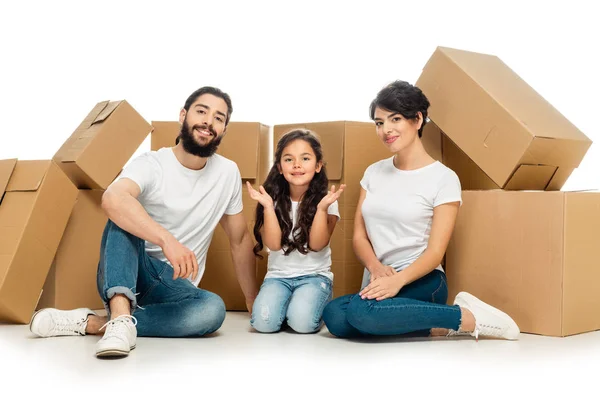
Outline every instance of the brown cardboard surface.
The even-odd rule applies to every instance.
[[[269,127],[263,124],[256,122],[230,122],[227,128],[225,135],[216,153],[237,163],[242,179],[248,179],[252,180],[257,179],[262,176],[266,177],[268,170],[268,141]],[[151,135],[151,150],[157,150],[163,147],[171,147],[175,145],[175,141],[181,129],[179,122],[173,121],[152,121],[153,131]]]
[[[151,131],[152,127],[126,100],[112,102],[106,101],[97,104],[69,138],[64,143],[54,156],[53,159],[63,170],[79,189],[106,189],[114,179]]]
[[[0,320],[17,323],[28,323],[37,304],[46,278],[77,196],[77,190],[70,180],[52,160],[43,161],[17,161],[0,204]],[[6,176],[6,166],[3,174]]]
[[[330,122],[304,123],[280,125],[274,126],[274,133],[273,150],[281,136],[290,130],[297,128],[310,129],[318,135],[321,141],[330,185],[347,184],[346,189],[338,201],[341,218],[337,224],[330,243],[332,254],[332,271],[334,275],[334,297],[357,292],[360,288],[364,268],[354,254],[352,243],[352,238],[354,218],[361,187],[360,181],[367,167],[375,162],[393,156],[378,138],[373,123],[348,121],[334,121]]]
[[[425,66],[416,84],[421,88],[431,102],[429,116],[454,143],[500,188],[517,190],[534,189],[544,186],[546,190],[557,190],[562,187],[573,169],[577,167],[593,142],[497,57],[489,55],[442,47],[438,47]],[[521,165],[529,168],[522,169],[516,177],[519,182],[510,182]],[[559,169],[561,174],[554,174],[548,179],[549,171]],[[487,189],[487,187],[472,187],[472,189]]]
[[[78,191],[78,196],[44,286],[38,309],[50,307],[62,309],[70,309],[86,307],[92,309],[103,309],[103,304],[97,291],[96,280],[97,268],[99,259],[102,234],[107,221],[107,217],[101,207],[102,190],[83,190]]]
[[[522,332],[554,336],[565,336],[600,329],[600,267],[597,262],[596,249],[600,247],[600,193],[585,193],[492,190],[488,191],[463,191],[463,203],[446,255],[446,270],[449,286],[449,303],[459,291],[467,291],[508,313],[518,324]]]
[[[463,190],[484,190],[501,189],[496,183],[444,133],[433,122],[429,122],[424,128],[422,141],[427,152],[433,157],[444,163],[458,175]],[[529,190],[553,190],[557,187],[557,182],[563,181],[564,177],[570,175],[572,170],[562,169],[553,166],[533,165],[522,164],[516,169],[504,188],[506,190],[519,190],[523,188],[529,188]]]
[[[248,181],[256,188],[264,181],[270,168],[269,161],[270,152],[269,145],[270,130],[268,126],[257,122],[230,122],[227,128],[226,135],[218,148],[217,153],[235,162],[240,170],[243,184],[242,192],[243,214],[247,222],[251,236],[254,224],[256,202],[250,198],[245,185]],[[220,225],[215,230],[207,256],[205,272],[200,283],[199,287],[217,294],[224,299],[227,311],[246,311],[245,297],[239,285],[231,257],[229,239]],[[151,121],[154,128],[151,137],[151,150],[157,150],[162,147],[173,147],[180,130],[180,123],[175,121]],[[257,276],[261,284],[264,275],[266,256],[264,260],[256,260]]]

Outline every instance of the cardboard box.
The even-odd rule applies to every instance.
[[[254,242],[253,230],[255,214],[256,202],[249,197],[248,192],[245,186],[247,180],[256,188],[264,182],[270,168],[270,158],[269,127],[257,122],[230,122],[225,137],[218,148],[217,153],[237,163],[241,174],[243,186],[242,191],[243,213],[248,223],[249,230]],[[208,251],[205,272],[199,286],[221,296],[225,303],[227,311],[246,311],[245,298],[238,282],[231,256],[229,239],[219,224],[215,231]],[[173,147],[182,126],[177,122],[167,121],[152,121],[154,129],[151,136],[151,150],[157,150],[163,147]],[[257,277],[260,283],[264,277],[263,272],[266,268],[266,253],[263,252],[264,260],[256,259]]]
[[[140,116],[126,100],[110,102],[106,101],[98,103],[69,138],[65,142],[52,159],[59,165],[79,189],[106,189],[121,171],[123,167],[142,143],[152,129],[151,125]]]
[[[585,135],[496,56],[447,48],[438,47],[425,66],[416,84],[430,100],[429,118],[490,178],[496,188],[516,190],[536,189],[549,190],[559,190],[583,158],[592,143]],[[489,189],[485,187],[471,186],[463,189]]]
[[[459,178],[462,190],[493,190],[499,188],[480,167],[472,160],[446,135],[431,121],[424,128],[422,138],[422,142],[425,149],[432,157],[441,162],[455,172]],[[515,175],[504,190],[509,190],[515,186],[527,185],[527,179],[525,182]],[[528,179],[532,175],[521,175],[520,178]],[[546,188],[542,185],[536,190],[543,190]],[[535,171],[530,171],[530,174],[535,174]]]
[[[43,288],[43,292],[38,305],[38,309],[50,307],[62,309],[88,308],[93,309],[103,309],[103,304],[97,290],[96,278],[99,259],[102,234],[108,219],[101,207],[101,201],[104,190],[79,190],[77,199],[50,270]]]
[[[68,178],[53,161],[19,161],[14,159],[0,161],[0,195],[2,195],[0,206],[0,321],[28,324],[40,297],[41,291],[73,207],[77,196],[77,190]]]
[[[467,291],[509,314],[518,324],[522,332],[554,336],[566,336],[600,329],[600,266],[597,255],[600,244],[600,192],[550,192],[493,190],[489,191],[463,191],[463,201],[454,232],[446,253],[446,270],[449,286],[450,303],[459,291]]]
[[[364,267],[355,255],[353,250],[352,241],[356,208],[361,189],[360,182],[367,167],[373,163],[393,156],[376,135],[375,124],[368,122],[334,121],[332,122],[304,123],[274,126],[274,134],[273,149],[275,149],[279,138],[288,131],[297,128],[310,129],[318,135],[321,141],[329,182],[329,186],[334,185],[347,184],[346,188],[338,201],[341,218],[337,224],[330,243],[332,254],[332,271],[334,275],[333,290],[334,297],[358,292],[362,282]]]

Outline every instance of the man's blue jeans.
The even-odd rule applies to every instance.
[[[226,313],[224,302],[218,295],[195,287],[189,280],[180,278],[173,280],[173,268],[168,264],[149,256],[145,250],[145,244],[143,240],[123,230],[109,219],[103,233],[100,258],[97,275],[97,288],[110,316],[108,304],[110,299],[117,294],[125,295],[131,302],[131,311],[137,320],[137,328],[138,336],[166,337],[187,337],[202,336],[216,331],[223,323]]]
[[[357,294],[338,297],[330,302],[326,307],[323,314],[324,321],[331,334],[344,338],[382,335],[429,336],[431,328],[444,328],[458,330],[461,320],[461,314],[460,307],[446,305],[448,292],[445,274],[437,269],[427,275],[402,288],[394,298],[389,298],[382,301],[363,299]]]

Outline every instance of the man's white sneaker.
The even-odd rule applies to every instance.
[[[89,315],[98,315],[90,309],[84,308],[69,310],[60,310],[52,308],[47,308],[38,311],[33,315],[30,324],[30,331],[34,334],[41,337],[68,336],[82,336],[86,334],[85,332]]]
[[[520,333],[520,329],[512,318],[505,313],[480,300],[474,296],[466,292],[460,292],[455,299],[454,304],[470,311],[473,315],[475,319],[475,331],[468,333],[477,339],[482,336],[501,338],[511,340],[517,340]],[[447,336],[460,335],[466,332],[456,332],[451,330]]]
[[[99,341],[96,346],[96,357],[115,357],[128,355],[130,351],[134,349],[136,345],[137,330],[135,326],[137,322],[136,318],[130,315],[121,315],[105,324],[100,330],[106,329],[103,337]]]

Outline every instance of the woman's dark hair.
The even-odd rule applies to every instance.
[[[284,149],[292,142],[298,140],[303,140],[309,144],[315,154],[317,163],[322,162],[323,158],[321,144],[317,136],[312,131],[303,129],[295,129],[286,133],[279,139],[275,153],[274,162],[263,185],[264,189],[272,197],[275,207],[275,212],[282,232],[281,246],[286,256],[296,249],[302,254],[307,254],[310,249],[308,245],[310,230],[318,204],[327,193],[328,187],[328,180],[325,165],[314,175],[305,194],[300,198],[296,225],[292,233],[291,202],[289,184],[280,172],[279,168]],[[264,247],[260,230],[264,223],[264,208],[259,202],[256,208],[255,223],[253,232],[257,243],[253,250],[258,257],[263,258],[259,253]]]
[[[407,82],[398,80],[389,84],[379,91],[375,99],[371,102],[369,110],[370,117],[373,121],[375,117],[375,109],[379,108],[398,113],[407,119],[418,120],[418,112],[421,112],[423,121],[417,135],[421,138],[423,129],[427,121],[428,113],[428,109],[431,104],[421,89]]]

